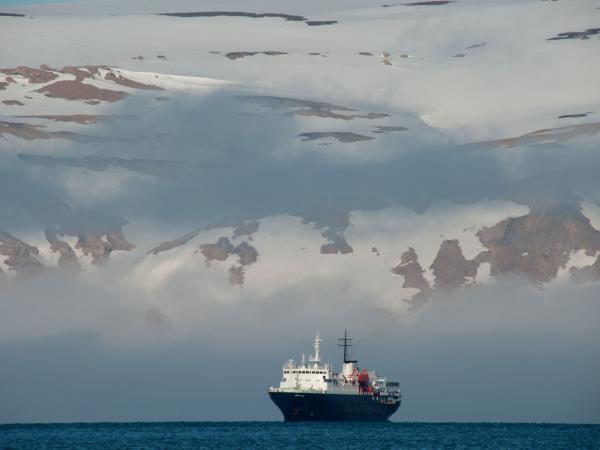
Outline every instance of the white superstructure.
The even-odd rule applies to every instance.
[[[297,393],[308,392],[314,392],[358,395],[367,393],[377,395],[391,393],[397,389],[398,383],[394,382],[389,382],[384,378],[379,378],[374,371],[358,370],[357,361],[348,359],[349,338],[344,337],[344,362],[341,373],[334,372],[332,365],[321,361],[320,349],[321,339],[317,332],[314,342],[314,354],[307,358],[303,354],[299,362],[290,359],[284,365],[282,371],[282,379],[278,388],[269,388],[273,392],[293,392]]]

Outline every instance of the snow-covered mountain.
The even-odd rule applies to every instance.
[[[1,203],[0,274],[7,283],[25,283],[39,274],[64,272],[79,278],[117,264],[114,278],[152,296],[182,286],[218,301],[242,301],[246,295],[265,298],[312,280],[335,280],[341,297],[346,290],[363,293],[376,306],[404,313],[451,292],[517,279],[545,289],[571,283],[600,282],[600,217],[597,149],[600,136],[600,87],[597,76],[598,31],[594,1],[496,1],[410,2],[388,4],[367,0],[320,2],[202,2],[180,0],[173,2],[79,2],[4,9],[0,18],[0,137]]]

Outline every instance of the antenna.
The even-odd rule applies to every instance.
[[[318,331],[314,341],[314,350],[315,352],[313,362],[315,362],[319,363],[320,361],[320,342],[321,344],[322,340],[320,337]]]
[[[349,358],[349,354],[348,349],[353,346],[352,345],[352,338],[348,338],[347,335],[347,330],[345,330],[343,338],[338,338],[338,347],[343,347],[344,351],[344,363],[355,363],[358,361],[354,360],[350,360]]]

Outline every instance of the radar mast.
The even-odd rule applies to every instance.
[[[343,347],[344,351],[344,363],[355,363],[358,361],[356,360],[352,360],[348,359],[350,358],[348,349],[353,346],[352,345],[352,338],[348,338],[347,334],[347,330],[345,330],[343,338],[338,338],[338,347]]]

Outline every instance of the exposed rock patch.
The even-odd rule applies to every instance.
[[[46,227],[44,231],[46,238],[51,245],[51,250],[54,252],[59,253],[58,266],[65,271],[73,273],[77,273],[81,271],[81,266],[77,257],[74,251],[68,243],[58,238],[58,230],[52,227]]]
[[[407,3],[393,4],[385,4],[381,6],[383,7],[406,6],[439,6],[448,4],[453,2],[453,0],[431,0],[427,1],[420,1]]]
[[[71,134],[62,134],[62,132],[50,132],[42,130],[45,127],[38,125],[33,125],[25,123],[0,122],[0,136],[7,135],[5,134],[11,135],[28,140],[34,140],[38,139],[45,140],[57,138],[61,138],[69,136]]]
[[[64,131],[44,131],[45,126],[20,123],[4,122],[0,121],[0,136],[7,135],[12,135],[27,140],[35,140],[64,139],[80,143],[94,143],[116,141],[123,141],[119,139],[99,136],[93,136]]]
[[[401,261],[397,266],[391,269],[392,273],[403,276],[404,278],[403,288],[412,288],[420,290],[407,302],[411,304],[411,309],[415,309],[423,305],[431,296],[432,290],[429,284],[423,275],[424,271],[419,263],[417,254],[413,248],[409,246],[409,249],[401,255]]]
[[[484,47],[488,44],[485,42],[481,42],[479,43],[473,44],[465,48],[468,49],[466,50],[472,49]]]
[[[287,21],[305,21],[308,19],[299,15],[295,15],[275,13],[258,13],[234,11],[211,11],[207,12],[182,12],[160,13],[156,15],[179,17],[185,18],[194,17],[236,17],[259,18],[281,18]]]
[[[258,257],[258,253],[254,247],[245,242],[243,242],[234,248],[233,253],[239,256],[239,263],[243,266],[251,265],[257,261]]]
[[[229,269],[229,280],[231,285],[243,285],[245,274],[245,268],[257,262],[258,258],[258,252],[254,247],[244,241],[235,247],[234,247],[227,237],[222,237],[214,244],[200,244],[200,248],[208,267],[211,261],[215,260],[220,261],[225,261],[231,255],[237,255],[239,258],[238,265],[231,266]]]
[[[116,75],[112,72],[107,72],[104,79],[115,82],[117,84],[131,88],[138,89],[147,90],[151,90],[164,91],[164,89],[160,87],[143,83],[124,77],[121,75]]]
[[[214,260],[221,261],[225,260],[233,253],[234,249],[233,245],[230,243],[229,239],[225,237],[221,237],[215,244],[204,244],[200,245],[201,252],[205,258],[207,264]]]
[[[469,278],[472,280],[476,277],[479,264],[473,260],[467,260],[464,256],[457,240],[445,240],[442,243],[434,261],[431,267],[435,277],[435,288],[447,290],[463,287],[467,284]]]
[[[348,244],[345,238],[341,232],[338,232],[331,229],[328,229],[322,232],[322,236],[329,240],[328,244],[323,244],[320,249],[320,254],[348,254],[353,252],[353,248]]]
[[[302,141],[311,141],[330,138],[334,139],[342,143],[351,143],[365,141],[369,141],[375,139],[372,137],[366,136],[350,132],[307,132],[301,133],[298,136],[302,138]]]
[[[556,277],[559,269],[566,266],[572,252],[583,250],[589,255],[595,255],[600,248],[600,231],[594,229],[587,217],[574,207],[565,205],[547,211],[541,210],[519,217],[506,219],[489,228],[484,228],[477,233],[479,240],[488,250],[479,254],[476,258],[477,262],[490,262],[490,275],[515,274],[524,274],[537,283],[549,282]]]
[[[439,6],[448,4],[454,2],[451,0],[432,0],[430,1],[421,1],[406,3],[403,5],[408,6]]]
[[[583,31],[575,32],[566,32],[558,33],[556,36],[546,39],[548,41],[562,40],[569,39],[579,39],[584,40],[589,39],[590,36],[600,34],[600,28],[591,28]]]
[[[46,83],[58,78],[58,75],[48,70],[38,69],[25,66],[19,66],[15,68],[8,68],[0,69],[0,73],[3,73],[10,76],[20,76],[28,79],[31,84]]]
[[[252,56],[259,54],[270,56],[281,56],[286,55],[289,53],[278,51],[256,51],[252,52],[242,51],[236,52],[229,52],[224,56],[231,60],[241,59],[245,57]]]
[[[10,270],[21,276],[33,275],[42,271],[45,267],[38,261],[36,257],[39,253],[38,248],[30,245],[20,240],[6,232],[0,230],[0,255],[5,256],[4,263],[8,266]]]
[[[77,79],[75,80],[62,80],[44,86],[36,91],[42,93],[51,98],[60,98],[68,100],[92,100],[99,101],[114,102],[122,100],[129,95],[127,92],[99,88],[93,85],[84,83]]]
[[[600,123],[595,122],[548,129],[539,130],[516,137],[493,140],[467,144],[462,146],[462,148],[469,149],[482,149],[511,148],[521,146],[552,143],[554,144],[585,135],[592,135],[600,133]]]
[[[392,273],[404,276],[405,280],[403,286],[405,288],[413,288],[421,290],[429,290],[430,288],[429,284],[423,275],[424,271],[421,266],[414,248],[409,247],[409,249],[401,255],[401,259],[399,264],[391,270]]]
[[[130,251],[136,247],[127,241],[119,228],[112,230],[88,231],[80,233],[76,248],[81,249],[84,255],[92,257],[92,264],[97,265],[103,265],[107,263],[110,255],[114,250]]]
[[[162,252],[164,252],[172,249],[178,247],[185,245],[188,242],[196,237],[199,233],[199,231],[194,231],[179,238],[169,241],[164,242],[149,251],[148,254],[156,255]]]
[[[310,26],[316,26],[331,25],[336,24],[339,22],[336,20],[309,20],[305,22],[305,23]]]
[[[406,127],[400,126],[377,126],[373,128],[373,133],[382,134],[388,134],[394,132],[399,132],[406,131],[410,130]]]
[[[5,105],[10,106],[24,106],[25,104],[17,100],[4,100],[1,102]]]
[[[388,114],[380,113],[369,113],[365,115],[355,114],[342,114],[347,113],[358,112],[358,110],[347,107],[324,102],[284,97],[268,96],[238,96],[237,99],[244,103],[254,104],[268,108],[272,110],[286,111],[286,114],[291,115],[349,120],[356,118],[378,119],[390,116]]]
[[[94,78],[94,74],[90,69],[73,66],[66,66],[61,69],[57,71],[64,74],[70,74],[75,76],[76,80],[80,81],[86,78]]]
[[[26,17],[25,15],[16,13],[8,13],[0,12],[0,17]]]
[[[25,118],[44,119],[59,122],[85,124],[85,125],[101,123],[114,124],[117,119],[130,119],[135,118],[135,116],[123,115],[100,115],[78,114],[73,115],[19,115],[13,117],[20,118]]]
[[[584,112],[586,113],[582,113],[568,114],[558,116],[556,117],[560,119],[571,118],[579,118],[586,117],[593,112]]]

